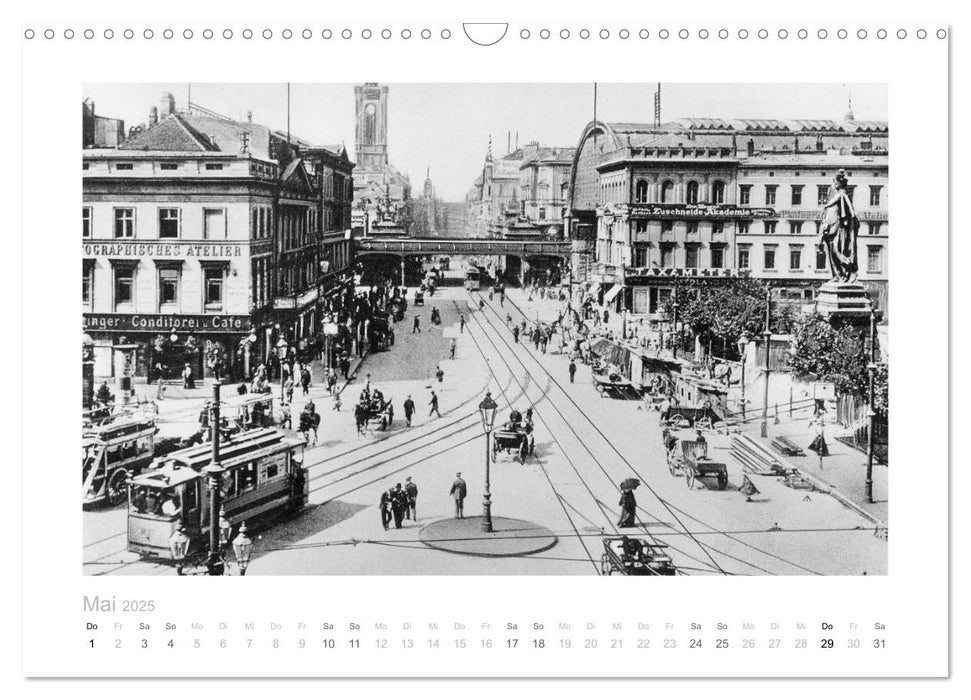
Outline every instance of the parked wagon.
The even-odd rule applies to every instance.
[[[723,422],[723,418],[716,413],[709,402],[705,402],[702,406],[695,407],[689,406],[672,406],[669,411],[667,421],[671,424],[678,427],[693,427],[701,429],[710,429],[717,423]]]
[[[727,464],[710,459],[708,455],[707,441],[698,433],[698,440],[688,432],[665,429],[662,434],[667,454],[667,462],[671,475],[676,477],[685,476],[688,487],[693,488],[699,483],[706,486],[710,483],[699,479],[713,480],[718,490],[726,490],[728,483]]]
[[[619,574],[624,575],[657,576],[677,576],[677,570],[670,557],[665,550],[667,546],[644,539],[622,536],[603,538],[604,552],[601,558],[601,575]]]

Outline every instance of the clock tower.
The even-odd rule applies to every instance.
[[[387,143],[387,109],[388,87],[373,83],[367,83],[355,87],[356,117],[355,160],[363,171],[376,171],[388,166]]]

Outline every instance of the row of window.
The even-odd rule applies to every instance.
[[[772,220],[762,220],[763,234],[778,234],[778,221]],[[788,221],[788,234],[803,234],[804,221]],[[868,235],[879,235],[882,228],[882,222],[867,222],[864,229]],[[741,234],[750,234],[752,221],[741,220],[736,223],[736,233]],[[641,234],[647,233],[649,220],[634,220],[633,227],[634,232]],[[700,229],[700,222],[696,221],[683,222],[687,234],[697,234]],[[721,221],[711,221],[709,225],[712,234],[717,234],[725,233],[725,224]],[[675,220],[662,220],[660,224],[662,233],[674,232]],[[813,221],[815,233],[819,233],[822,223],[818,221]]]
[[[134,171],[134,162],[118,162],[113,164],[114,171]],[[162,162],[157,165],[160,171],[174,171],[179,169],[180,164],[176,162]],[[207,171],[219,171],[223,170],[225,164],[221,163],[205,163],[203,168]],[[82,165],[82,170],[90,170],[90,163],[85,161]],[[112,166],[109,163],[109,168]]]
[[[677,247],[675,243],[661,243],[658,247],[660,260],[651,257],[652,247],[648,244],[635,244],[632,249],[632,266],[637,267],[648,267],[658,265],[663,268],[677,268],[675,256]],[[882,273],[883,246],[867,246],[867,273]],[[684,269],[696,269],[700,267],[700,252],[702,248],[699,244],[686,244],[684,248]],[[778,269],[778,246],[770,244],[763,244],[763,271],[773,271]],[[803,245],[789,245],[788,270],[793,271],[803,270]],[[710,269],[722,269],[726,266],[725,255],[726,245],[710,245]],[[751,245],[739,245],[737,253],[737,269],[751,270]],[[825,252],[815,248],[815,270],[824,270],[829,266]]]
[[[715,180],[710,187],[709,202],[715,204],[725,204],[726,186],[725,181]],[[671,180],[666,180],[660,184],[659,193],[660,203],[675,203],[675,183]],[[646,203],[650,202],[649,183],[645,180],[638,180],[634,187],[634,203]],[[700,186],[698,181],[692,180],[685,184],[685,204],[699,204]],[[779,185],[764,185],[764,206],[777,206]],[[803,205],[803,193],[806,185],[790,185],[790,205],[796,207]],[[883,185],[869,185],[869,207],[880,207]],[[752,185],[739,185],[739,205],[752,205]],[[823,205],[828,202],[830,194],[830,185],[817,185],[817,205]],[[848,186],[847,191],[851,201],[853,201],[855,186]],[[624,183],[610,183],[617,187]]]
[[[227,214],[224,208],[203,208],[202,213],[202,235],[205,240],[225,240],[227,236]],[[182,234],[182,209],[173,207],[159,207],[158,212],[158,239],[179,239]],[[112,233],[114,238],[119,239],[135,238],[136,230],[136,218],[135,209],[131,207],[115,207],[113,211],[113,220]],[[92,207],[82,207],[82,238],[93,238],[94,217]]]
[[[136,307],[136,294],[138,274],[138,264],[134,261],[116,261],[111,264],[112,282],[112,294],[111,307],[116,312],[134,312]],[[170,312],[177,312],[181,294],[181,265],[166,265],[157,263],[157,305],[159,313]],[[228,263],[203,264],[202,303],[205,312],[222,312],[224,302],[224,287]],[[95,266],[93,261],[85,261],[82,273],[82,304],[91,309],[94,303],[94,274]]]

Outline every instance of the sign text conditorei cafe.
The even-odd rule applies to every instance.
[[[243,255],[243,246],[238,244],[154,243],[83,243],[83,252],[85,256],[145,256],[165,258],[217,258],[238,257]]]
[[[200,333],[247,333],[251,326],[251,318],[246,315],[201,315],[86,313],[83,316],[85,330],[92,331],[102,330],[107,331],[146,332],[167,333],[173,330]]]

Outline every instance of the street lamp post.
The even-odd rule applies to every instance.
[[[491,396],[491,392],[487,392],[485,397],[479,405],[482,426],[486,436],[485,444],[486,448],[485,457],[486,462],[485,479],[485,488],[483,496],[483,532],[493,532],[491,509],[490,474],[490,466],[491,462],[489,444],[490,433],[493,428],[496,413],[498,406]]]
[[[284,368],[289,346],[281,331],[281,335],[276,345],[277,354],[280,362],[280,397],[281,405],[285,400],[285,392],[284,383],[285,379]]]
[[[208,479],[208,485],[210,493],[210,532],[208,564],[208,573],[212,576],[223,576],[223,565],[220,553],[220,530],[219,515],[221,511],[221,483],[224,470],[219,464],[220,436],[220,384],[216,383],[213,386],[213,399],[211,429],[211,441],[212,451],[211,462],[205,469]]]
[[[875,390],[876,352],[876,312],[871,305],[870,320],[869,359],[867,367],[868,373],[868,409],[867,414],[868,420],[867,443],[867,465],[865,485],[865,495],[868,503],[873,503],[873,471],[875,412],[874,407]]]
[[[245,576],[246,571],[249,564],[253,543],[247,534],[248,530],[245,521],[241,523],[238,535],[233,541],[233,548],[239,570],[241,576]]]
[[[770,347],[771,335],[770,324],[771,302],[771,287],[767,282],[766,287],[766,304],[765,327],[763,334],[765,342],[764,377],[763,405],[762,410],[762,418],[760,430],[760,435],[764,438],[768,436],[767,420],[769,393],[770,357]]]
[[[737,342],[741,365],[741,377],[740,381],[741,391],[741,405],[742,419],[745,420],[746,416],[746,412],[745,403],[746,405],[745,391],[746,387],[745,382],[745,373],[746,357],[745,353],[748,342],[748,337],[743,333]]]

